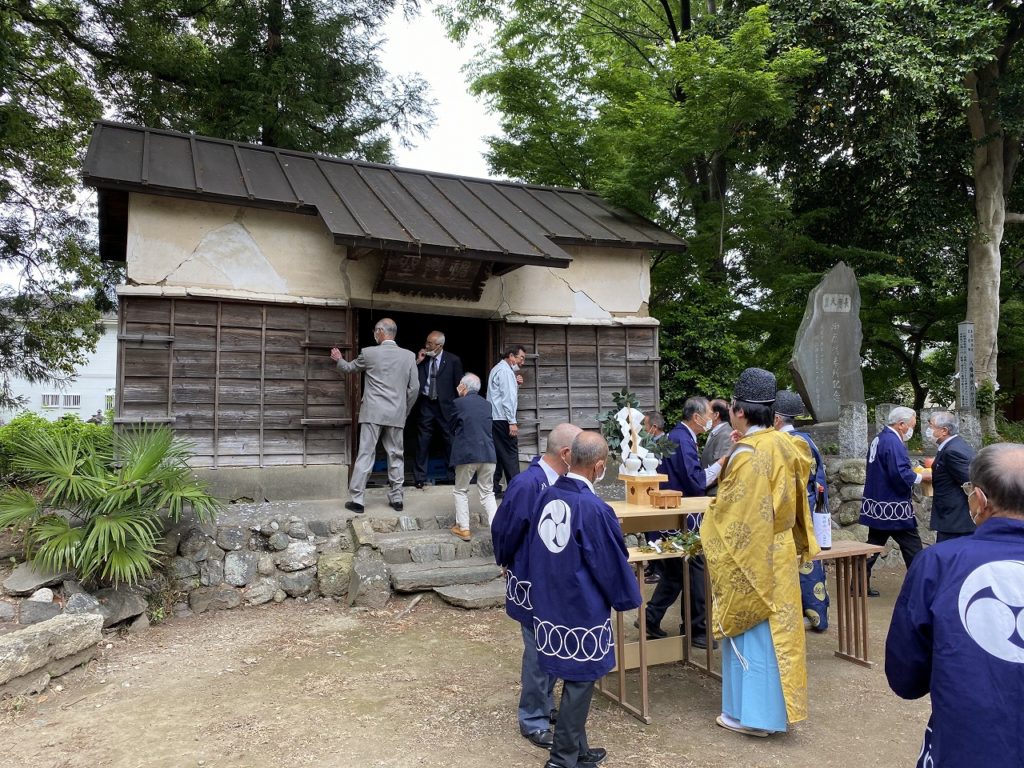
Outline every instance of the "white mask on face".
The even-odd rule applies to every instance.
[[[520,366],[517,364],[511,364],[511,368],[514,372],[518,372],[520,370]]]
[[[934,441],[934,433],[932,428],[928,427],[925,431],[925,437],[930,441]]]
[[[607,465],[605,465],[599,475],[593,481],[595,485],[601,482],[604,478],[606,473]]]
[[[903,442],[908,442],[912,437],[914,432],[914,428],[912,427],[902,436]]]

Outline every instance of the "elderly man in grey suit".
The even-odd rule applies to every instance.
[[[353,362],[345,361],[337,348],[332,348],[330,355],[340,370],[346,373],[365,372],[362,398],[359,415],[360,431],[359,451],[353,467],[349,485],[351,500],[345,503],[346,508],[357,513],[363,513],[365,487],[374,462],[378,439],[382,439],[387,456],[389,485],[388,498],[390,506],[397,511],[403,511],[404,454],[403,433],[406,420],[417,398],[419,384],[415,355],[410,351],[398,347],[394,340],[397,333],[397,324],[389,318],[381,318],[374,327],[373,336],[377,346],[363,349]]]
[[[702,468],[706,469],[726,455],[731,451],[733,445],[729,412],[729,403],[720,399],[713,399],[710,404],[712,412],[712,426],[700,457],[700,463]],[[717,494],[717,484],[706,490],[707,496],[713,496]]]

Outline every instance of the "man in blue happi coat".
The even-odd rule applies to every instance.
[[[690,397],[684,403],[683,420],[670,431],[669,438],[677,447],[673,454],[665,458],[659,466],[659,472],[668,475],[668,481],[661,484],[663,488],[678,490],[686,497],[705,496],[708,487],[715,484],[728,456],[714,462],[707,468],[702,469],[697,444],[697,436],[711,430],[713,425],[712,411],[708,399],[701,397]],[[665,614],[680,596],[683,584],[682,560],[671,559],[663,561],[660,580],[646,608],[646,623],[648,639],[667,637],[667,633],[660,625]],[[699,648],[707,648],[705,577],[704,557],[699,555],[688,559],[691,590],[691,627],[680,626],[680,634],[690,633],[692,645]],[[698,530],[702,515],[692,515],[687,518],[687,530]]]
[[[814,464],[807,486],[809,504],[812,514],[820,503],[827,511],[828,505],[827,481],[824,463],[821,454],[810,435],[795,428],[795,418],[805,415],[805,406],[800,395],[790,390],[776,392],[774,426],[777,431],[788,434],[793,438],[804,440],[810,449]],[[829,601],[823,564],[819,559],[800,566],[800,582],[802,609],[805,618],[814,631],[825,631],[828,626],[828,613]],[[828,546],[823,542],[819,541],[819,546]]]
[[[998,442],[979,451],[970,468],[970,481],[963,485],[977,529],[973,535],[942,542],[923,551],[908,572],[895,607],[886,643],[885,671],[891,689],[902,698],[915,699],[930,693],[932,712],[917,765],[921,768],[961,768],[967,766],[1024,766],[1024,740],[1021,736],[1021,702],[1024,692],[1024,445]]]
[[[922,481],[922,476],[913,471],[905,444],[912,436],[916,422],[916,413],[908,407],[895,407],[888,414],[887,424],[872,441],[867,458],[866,479],[859,523],[868,527],[867,544],[884,546],[890,537],[897,542],[908,571],[914,558],[923,549],[911,500],[913,486]],[[879,593],[870,586],[871,570],[879,554],[875,554],[868,559],[868,595],[875,598]]]
[[[570,471],[541,496],[530,535],[528,571],[539,666],[564,682],[550,758],[544,768],[593,768],[606,757],[606,750],[588,745],[585,728],[595,682],[616,666],[610,610],[626,611],[640,606],[640,588],[628,562],[621,527],[612,509],[596,495],[593,485],[603,479],[607,463],[608,445],[598,433],[581,432],[572,443]]]
[[[542,493],[569,470],[571,442],[581,432],[580,428],[568,423],[558,424],[549,434],[544,455],[533,459],[529,466],[510,480],[505,494],[491,524],[491,532],[496,562],[504,569],[506,580],[506,613],[520,623],[524,647],[521,666],[521,692],[518,708],[518,720],[521,734],[533,744],[550,750],[553,740],[550,717],[553,710],[552,692],[556,679],[540,668],[537,657],[530,597],[531,583],[525,575],[528,568],[528,544],[533,512]]]

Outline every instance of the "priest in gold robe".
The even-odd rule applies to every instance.
[[[740,434],[720,479],[719,491],[704,517],[700,532],[711,580],[713,601],[712,619],[715,636],[723,639],[723,710],[716,722],[722,727],[748,735],[762,737],[787,730],[787,725],[807,718],[806,654],[798,568],[818,553],[806,490],[812,460],[808,447],[772,429],[776,382],[774,374],[752,367],[739,376],[730,408],[731,424]]]

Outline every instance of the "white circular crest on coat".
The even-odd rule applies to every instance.
[[[544,506],[539,517],[538,526],[538,534],[546,547],[551,553],[556,554],[560,553],[568,543],[570,535],[571,509],[567,503],[559,499],[554,499]]]
[[[1014,663],[1024,663],[1024,602],[1024,561],[1006,560],[987,563],[975,569],[964,581],[959,593],[958,604],[959,616],[965,629],[973,640],[986,652],[1002,660]]]

